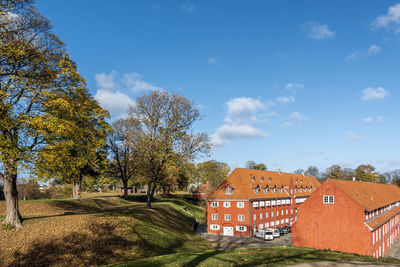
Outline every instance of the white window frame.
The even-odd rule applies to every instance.
[[[276,206],[276,201],[274,200],[271,201],[271,206]]]
[[[276,220],[275,225],[279,225],[279,220]]]
[[[260,207],[264,207],[265,205],[265,201],[260,201],[259,204]]]
[[[334,195],[323,195],[323,204],[334,204]]]
[[[268,212],[265,213],[265,218],[268,218]]]
[[[253,202],[253,206],[254,208],[258,208],[259,204],[257,200],[256,202]]]
[[[231,215],[229,214],[225,214],[224,217],[225,221],[231,221]]]
[[[274,221],[273,221],[270,223],[271,227],[275,226],[274,225]]]
[[[271,202],[270,201],[266,201],[266,206],[269,206],[267,207],[271,206]]]
[[[265,224],[265,228],[268,228],[269,226],[269,222],[266,222]]]
[[[231,207],[231,203],[229,202],[223,202],[223,207],[226,208],[230,208]]]
[[[219,207],[219,202],[213,201],[215,202],[211,202],[210,206],[216,208],[214,207]]]
[[[232,195],[233,193],[233,188],[229,187],[227,187],[226,190],[225,194],[228,195]]]
[[[246,232],[247,231],[247,227],[245,226],[236,226],[236,231],[241,232]]]
[[[237,202],[237,208],[244,208],[244,202]]]
[[[245,219],[245,215],[239,214],[238,217],[238,221],[243,222]]]
[[[259,219],[262,220],[263,218],[263,213],[260,213],[259,215]]]
[[[271,217],[274,217],[274,211],[271,211]]]
[[[277,200],[277,205],[281,205],[281,200]]]
[[[280,223],[283,224],[284,224],[284,219],[281,219]]]
[[[211,224],[210,227],[211,230],[219,230],[220,228],[220,226],[216,224]]]
[[[212,214],[212,220],[218,220],[218,214]]]

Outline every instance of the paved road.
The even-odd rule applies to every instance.
[[[200,224],[197,229],[197,233],[204,238],[212,242],[215,249],[218,250],[230,250],[244,248],[258,248],[271,247],[281,245],[291,245],[291,234],[287,234],[271,241],[266,241],[253,237],[236,237],[208,234],[206,229],[206,225]]]

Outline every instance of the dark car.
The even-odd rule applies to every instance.
[[[282,236],[285,234],[283,228],[282,227],[278,227],[278,229],[280,233],[281,237]]]
[[[287,226],[282,226],[284,227],[281,227],[283,231],[284,234],[287,234],[288,232]]]
[[[287,228],[288,233],[291,233],[292,232],[292,228],[293,227],[289,226]]]

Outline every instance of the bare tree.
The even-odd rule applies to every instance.
[[[184,163],[191,161],[200,154],[208,153],[210,149],[209,137],[204,133],[195,133],[192,129],[194,123],[199,119],[200,115],[199,111],[192,102],[183,96],[166,92],[155,91],[147,95],[144,95],[138,98],[136,104],[130,107],[129,112],[130,118],[137,120],[141,123],[142,130],[138,133],[136,146],[138,155],[137,162],[139,167],[138,171],[147,184],[147,208],[151,208],[151,203],[155,192],[161,181],[164,181],[169,174],[168,169],[179,157],[179,161]]]

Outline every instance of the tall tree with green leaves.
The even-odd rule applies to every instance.
[[[375,167],[369,164],[365,164],[367,165],[360,165],[356,168],[355,172],[355,176],[358,180],[366,182],[377,182],[378,180],[379,173],[377,172],[375,172]]]
[[[47,134],[58,127],[52,124],[54,115],[48,112],[46,104],[51,99],[61,90],[68,91],[75,83],[76,70],[66,51],[63,43],[52,32],[52,28],[48,20],[41,15],[34,7],[33,1],[25,0],[0,0],[0,158],[4,172],[0,174],[0,178],[3,182],[7,209],[7,215],[3,222],[18,227],[22,227],[18,204],[17,177],[20,168],[34,163],[39,152],[43,149]]]
[[[166,92],[153,91],[152,93],[138,97],[135,105],[131,106],[129,110],[129,117],[140,122],[142,129],[137,135],[136,150],[138,154],[137,160],[139,173],[140,177],[147,183],[147,202],[146,207],[151,209],[151,203],[157,187],[168,177],[169,173],[168,169],[177,162],[187,163],[192,161],[200,154],[205,154],[209,152],[210,148],[210,143],[207,134],[203,133],[195,133],[192,128],[194,123],[200,118],[200,113],[193,103],[183,96]]]
[[[226,179],[230,172],[230,170],[229,166],[225,163],[212,160],[211,161],[201,162],[203,163],[198,163],[196,167],[196,175],[202,183],[204,183],[208,182],[210,187],[211,191],[215,189]]]

